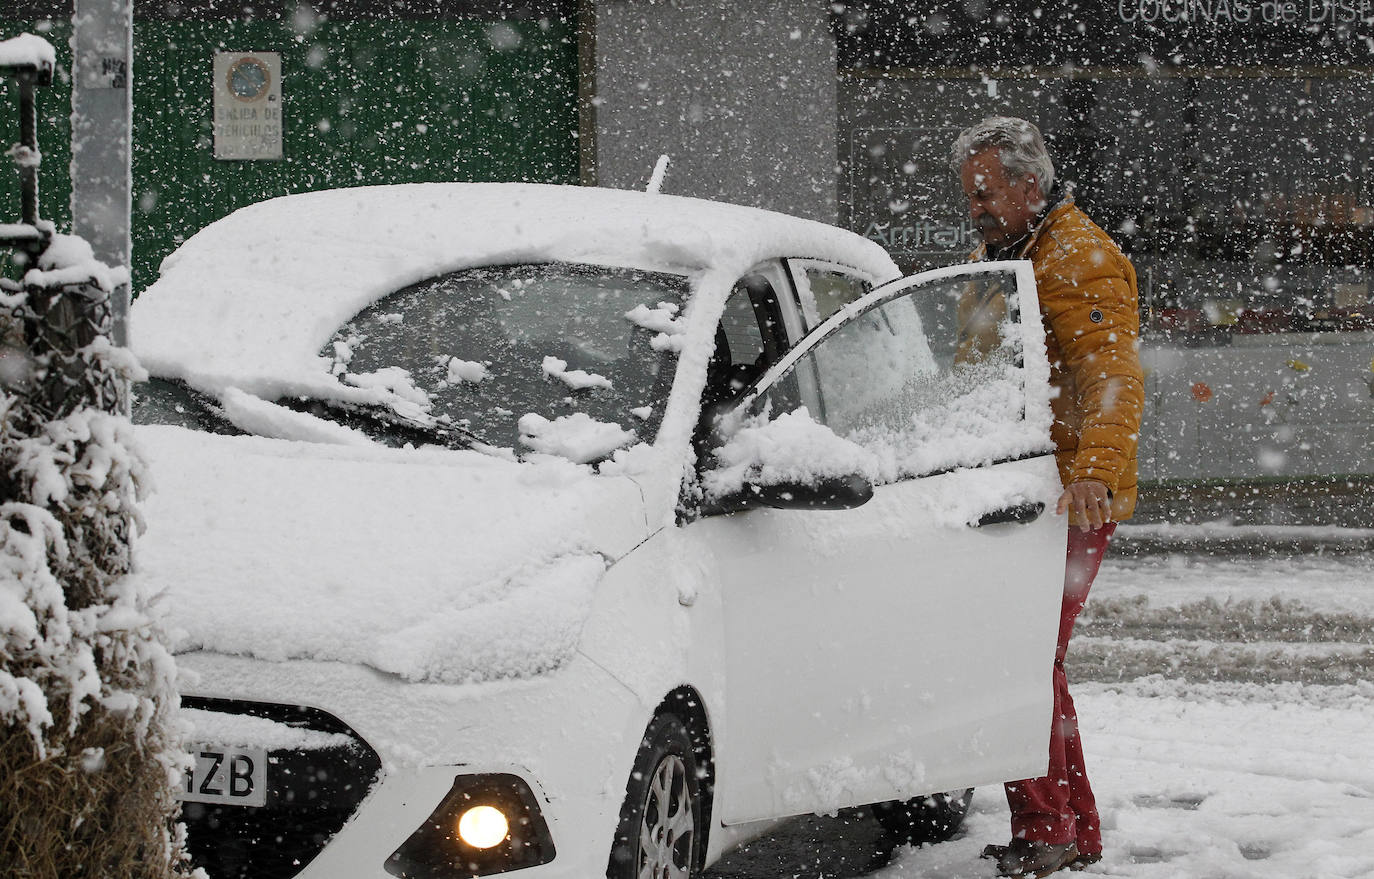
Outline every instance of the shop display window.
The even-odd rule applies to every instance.
[[[1143,333],[1191,345],[1228,344],[1238,335],[1374,331],[1374,101],[1374,6],[1358,14],[1326,0],[1301,3],[1301,23],[1266,18],[1270,4],[1240,0],[1125,0],[1111,3],[983,3],[935,4],[914,16],[904,4],[844,4],[834,18],[841,59],[840,122],[843,222],[887,246],[907,271],[948,261],[977,245],[947,157],[957,131],[986,115],[1019,115],[1039,123],[1056,163],[1057,180],[1129,253],[1139,274]]]

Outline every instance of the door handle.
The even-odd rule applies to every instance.
[[[1045,504],[1040,502],[1033,502],[1007,507],[984,514],[976,523],[974,527],[979,527],[996,524],[1028,523],[1037,519],[1045,511]]]

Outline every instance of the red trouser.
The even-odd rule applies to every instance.
[[[1074,705],[1068,690],[1064,661],[1075,621],[1084,606],[1116,523],[1109,523],[1098,529],[1085,532],[1073,526],[1068,532],[1066,572],[1057,649],[1053,672],[1054,713],[1050,739],[1048,773],[1044,777],[1007,783],[1005,789],[1010,808],[1013,837],[1053,844],[1076,842],[1079,853],[1099,853],[1102,849],[1099,816],[1086,772]]]

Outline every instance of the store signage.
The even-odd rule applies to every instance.
[[[974,235],[974,228],[970,220],[966,219],[961,222],[923,220],[903,223],[880,223],[872,220],[863,231],[863,236],[880,244],[890,251],[904,252],[916,252],[936,250],[971,250],[979,240]]]
[[[1117,15],[1121,21],[1129,23],[1197,25],[1212,25],[1263,23],[1277,25],[1313,26],[1366,23],[1374,16],[1374,0],[1117,0]]]
[[[281,55],[274,52],[238,53],[217,51],[214,58],[214,154],[218,160],[280,160],[283,155],[282,142]]]
[[[948,165],[949,148],[960,129],[956,126],[880,126],[853,128],[849,133],[850,156],[847,171],[851,213],[847,220],[849,227],[884,247],[905,271],[943,264],[969,253],[979,241]]]
[[[1374,47],[1374,0],[1009,0],[936,3],[943,11],[929,14],[911,14],[920,4],[897,3],[892,0],[846,0],[836,31],[839,65],[868,76],[876,70],[1019,71],[1044,71],[1051,80],[1058,69],[1080,71],[1098,67],[1126,70],[1138,66],[1148,73],[1163,66],[1176,69],[1235,68],[1250,69],[1368,67]]]

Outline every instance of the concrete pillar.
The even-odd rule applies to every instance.
[[[112,266],[131,266],[131,176],[132,0],[75,0],[72,43],[74,76],[72,86],[72,205],[73,231],[92,245],[96,258]],[[129,292],[126,284],[114,296],[114,341],[124,345]]]

